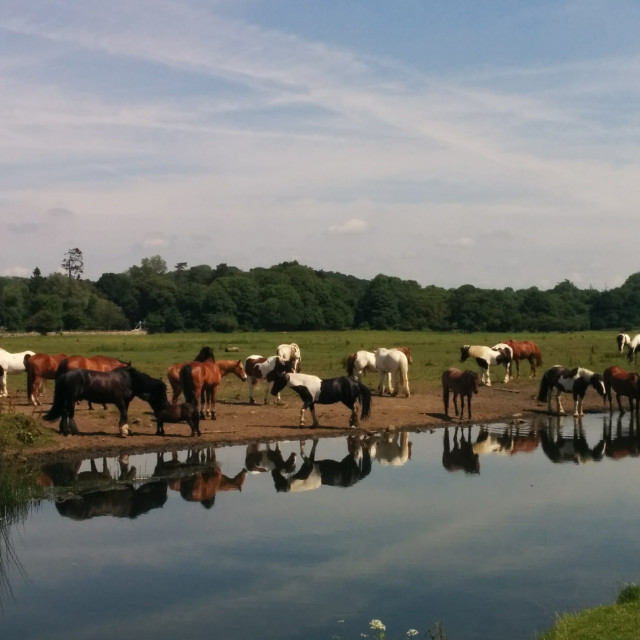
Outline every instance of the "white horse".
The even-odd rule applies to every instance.
[[[491,386],[490,369],[490,365],[504,364],[505,368],[505,374],[504,383],[508,382],[509,378],[509,365],[512,359],[512,348],[505,344],[501,343],[495,347],[475,345],[465,345],[460,348],[460,362],[463,362],[470,357],[474,358],[482,373],[481,382],[487,386]]]
[[[627,344],[627,360],[630,364],[633,360],[637,365],[637,355],[640,350],[640,334],[636,334]]]
[[[392,349],[380,348],[375,351],[375,366],[380,376],[379,380],[378,393],[382,396],[387,376],[389,373],[393,381],[391,392],[391,396],[396,396],[401,386],[404,390],[406,398],[410,397],[410,391],[408,377],[408,361],[407,357],[403,351],[399,349]]]
[[[289,344],[282,344],[277,347],[276,355],[283,359],[292,363],[293,367],[293,373],[300,373],[302,364],[300,347],[295,343],[291,343]]]
[[[631,341],[629,334],[624,333],[620,333],[616,335],[616,340],[619,352],[622,354],[624,350],[625,346],[629,345]]]
[[[24,362],[25,355],[34,355],[36,352],[29,350],[17,353],[12,353],[0,348],[0,366],[2,369],[2,373],[0,373],[0,397],[7,397],[8,395],[6,380],[8,373],[19,373],[27,371],[26,370]]]
[[[409,435],[407,431],[395,432],[390,431],[385,434],[378,435],[368,441],[370,448],[370,453],[371,457],[376,459],[381,465],[388,466],[401,466],[411,459],[411,447],[412,443],[408,440]]]

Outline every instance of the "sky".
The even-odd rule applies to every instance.
[[[84,277],[96,281],[104,272],[122,273],[146,257],[160,255],[169,266],[225,263],[247,270],[293,260],[310,267],[370,279],[380,273],[439,287],[550,288],[567,278],[580,288],[610,289],[640,269],[636,236],[640,181],[640,4],[634,0],[508,1],[346,0],[2,0],[0,10],[0,275],[29,276],[37,266],[44,275],[59,271],[67,250],[78,247],[84,255]]]

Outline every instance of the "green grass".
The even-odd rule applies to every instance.
[[[593,608],[576,614],[566,614],[558,618],[552,629],[538,638],[541,640],[636,640],[640,635],[640,585],[628,585],[622,589],[615,604]]]
[[[278,332],[153,334],[75,334],[40,336],[4,336],[0,338],[0,346],[11,353],[29,349],[37,352],[77,354],[81,355],[102,354],[119,358],[156,377],[166,376],[168,365],[193,359],[203,345],[213,346],[217,359],[244,359],[250,354],[272,355],[280,343],[297,342],[302,349],[303,371],[325,377],[340,375],[344,372],[344,360],[349,353],[361,349],[372,350],[380,346],[411,346],[414,365],[409,369],[412,393],[423,393],[439,386],[441,372],[449,366],[476,367],[470,360],[462,366],[459,362],[459,348],[464,344],[492,345],[504,339],[531,339],[538,343],[544,358],[543,369],[559,363],[569,367],[580,365],[599,372],[615,362],[626,368],[626,360],[616,350],[615,331],[596,332],[511,334],[483,333],[464,334],[460,333],[345,331],[284,333]],[[9,375],[9,391],[24,390],[26,383],[25,375]],[[226,400],[225,393],[234,393],[233,388],[227,385],[220,390],[219,399]],[[529,372],[529,363],[523,363],[521,370],[525,379]],[[239,347],[237,352],[224,352],[227,346]]]

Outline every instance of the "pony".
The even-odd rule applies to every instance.
[[[491,387],[490,366],[500,364],[505,365],[505,375],[504,382],[507,383],[509,379],[509,367],[512,357],[512,352],[511,347],[503,343],[500,343],[493,347],[474,345],[463,345],[460,349],[460,362],[464,362],[470,357],[475,359],[482,372],[481,383]]]
[[[165,436],[164,427],[164,423],[173,423],[186,422],[189,426],[191,430],[191,436],[200,436],[198,407],[194,404],[189,402],[178,404],[170,403],[168,399],[166,387],[164,383],[153,386],[148,391],[143,394],[143,399],[147,401],[153,411],[156,422],[156,435]],[[195,396],[195,391],[192,387],[185,392],[185,396]],[[188,378],[185,384],[193,386],[192,379]]]
[[[391,396],[396,396],[401,386],[403,388],[405,397],[410,397],[410,391],[408,377],[408,359],[404,352],[398,349],[393,349],[379,348],[374,352],[375,358],[375,365],[380,377],[379,376],[378,394],[383,395],[385,383],[388,373],[393,380],[393,384],[390,390]]]
[[[449,418],[449,394],[453,392],[453,403],[456,416],[460,415],[461,420],[464,415],[464,410],[465,396],[467,400],[468,419],[471,419],[471,401],[474,394],[478,395],[479,389],[479,379],[477,373],[469,370],[462,371],[453,367],[444,371],[441,376],[443,399],[445,417]],[[459,395],[461,406],[459,415],[457,401]]]
[[[34,355],[36,352],[28,350],[16,353],[11,353],[1,348],[0,349],[0,367],[2,367],[2,372],[0,375],[0,397],[7,397],[8,393],[6,380],[8,374],[20,373],[25,371],[24,359],[26,355]]]
[[[300,414],[300,426],[304,426],[304,411],[309,408],[313,421],[312,427],[319,427],[315,411],[315,404],[332,404],[341,402],[351,410],[349,425],[356,428],[359,424],[358,416],[355,408],[356,401],[360,403],[361,407],[360,419],[366,420],[370,417],[371,407],[371,392],[366,385],[347,376],[325,379],[313,375],[297,373],[287,373],[284,362],[279,360],[271,373],[273,380],[271,394],[275,396],[287,386],[294,390],[299,396],[303,402]]]
[[[49,422],[60,418],[59,429],[63,435],[75,434],[79,433],[74,416],[76,402],[80,400],[114,404],[119,412],[119,430],[122,437],[130,435],[128,423],[128,407],[134,396],[144,399],[159,385],[165,386],[163,382],[135,369],[129,365],[121,367],[112,371],[104,372],[82,369],[68,369],[65,359],[59,365],[56,377],[53,404],[43,418]]]
[[[509,339],[501,343],[511,347],[511,352],[512,362],[515,362],[516,368],[516,379],[519,379],[519,364],[520,360],[528,360],[530,367],[530,371],[529,378],[533,380],[536,376],[537,368],[542,365],[542,354],[537,344],[530,340],[518,341]],[[509,377],[513,379],[512,372],[512,366],[510,362],[509,367]]]
[[[614,364],[603,371],[603,379],[606,392],[606,396],[609,402],[610,412],[612,412],[612,391],[616,392],[616,397],[620,413],[623,415],[624,411],[621,400],[621,396],[628,396],[631,412],[640,408],[640,377],[635,373],[631,373]]]
[[[348,375],[359,380],[366,371],[377,372],[374,352],[363,350],[349,354],[346,359],[346,370]],[[396,347],[394,348],[404,353],[407,358],[408,364],[412,364],[412,357],[410,347]],[[384,391],[391,393],[391,376],[387,372]]]
[[[631,339],[627,345],[627,360],[630,364],[633,360],[636,365],[637,363],[637,355],[640,350],[640,334],[637,334]]]
[[[24,364],[27,375],[27,395],[29,400],[33,406],[40,406],[40,402],[38,396],[44,379],[54,380],[58,366],[62,360],[67,358],[66,354],[56,354],[37,353],[24,355]]]
[[[219,360],[214,362],[208,361],[187,363],[180,370],[180,379],[184,389],[187,402],[198,406],[198,398],[200,402],[200,419],[209,418],[216,421],[216,397],[218,388],[223,377],[232,372],[243,382],[248,379],[243,365],[240,360]],[[193,390],[193,395],[187,396],[187,387]],[[192,385],[187,382],[191,377]]]
[[[452,447],[448,425],[446,425],[444,430],[442,464],[445,469],[450,472],[464,471],[467,474],[479,474],[480,470],[479,454],[474,452],[471,440],[471,427],[468,427],[468,433],[466,438],[464,428],[460,427],[461,437],[460,442],[458,439],[458,426],[455,427],[453,438],[453,447]]]
[[[629,334],[623,333],[618,333],[616,336],[616,341],[619,353],[622,354],[624,350],[625,346],[627,346],[631,341]]]
[[[208,346],[203,346],[191,362],[185,362],[171,365],[168,370],[167,373],[168,380],[172,390],[172,403],[176,405],[182,392],[182,383],[180,379],[180,371],[183,366],[195,362],[206,362],[208,361],[215,362],[215,357],[212,348]]]
[[[301,348],[295,343],[291,343],[289,344],[282,344],[277,347],[276,355],[284,360],[291,362],[292,366],[292,371],[299,374],[302,370]]]
[[[254,385],[260,380],[264,379],[270,382],[270,375],[277,364],[287,363],[285,368],[291,369],[293,363],[290,360],[286,361],[276,355],[266,358],[260,355],[252,355],[246,358],[244,367],[246,372],[249,385],[249,404],[255,404],[254,394],[253,393]],[[264,404],[268,404],[269,384],[265,385]],[[278,392],[276,402],[281,403],[280,394]]]
[[[574,403],[574,417],[583,415],[583,403],[586,392],[589,387],[593,387],[600,396],[604,399],[606,395],[606,390],[602,375],[581,367],[569,369],[560,365],[556,365],[545,371],[542,377],[537,398],[538,402],[547,402],[548,412],[552,412],[551,407],[552,399],[555,394],[558,415],[565,413],[561,400],[562,392],[572,392]]]
[[[369,475],[372,467],[370,449],[360,440],[351,436],[347,440],[348,454],[340,461],[330,459],[316,460],[317,439],[313,440],[310,454],[306,456],[304,452],[304,440],[300,446],[303,463],[298,471],[293,475],[289,477],[284,476],[280,470],[273,469],[272,475],[276,492],[300,492],[318,489],[321,485],[346,488],[352,486]]]

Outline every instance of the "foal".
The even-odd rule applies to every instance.
[[[464,407],[465,397],[467,398],[468,418],[471,419],[471,403],[472,395],[478,394],[479,388],[479,379],[477,373],[469,370],[463,371],[453,367],[444,371],[441,376],[445,417],[449,417],[449,393],[453,392],[453,403],[455,411],[455,416],[459,415],[457,400],[459,394],[460,396],[461,405],[460,416],[461,420],[464,415]]]

